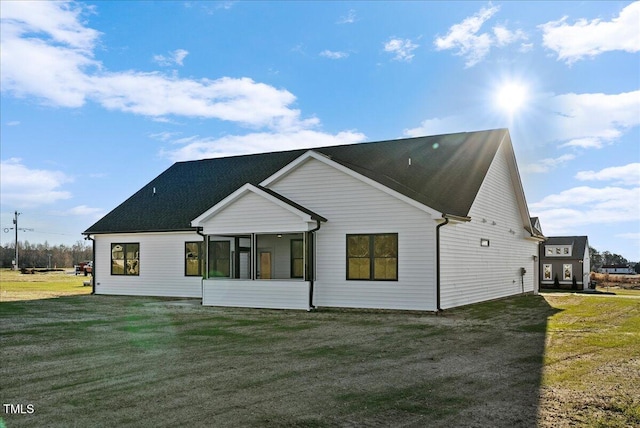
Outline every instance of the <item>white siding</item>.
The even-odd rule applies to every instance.
[[[202,236],[187,232],[174,232],[172,233],[151,233],[99,235],[95,236],[96,253],[95,286],[96,294],[133,295],[184,297],[202,297],[201,277],[185,276],[185,242],[194,242],[203,240]],[[128,243],[140,243],[139,276],[122,275],[111,275],[111,243]]]
[[[301,281],[253,280],[236,280],[213,279],[204,281],[203,292],[203,305],[281,309],[309,309],[309,282]]]
[[[300,231],[308,229],[307,223],[301,219],[301,217],[282,207],[252,192],[248,192],[216,214],[204,224],[204,234],[231,234],[264,233],[268,232],[279,233],[291,231]]]
[[[524,229],[508,167],[506,150],[503,143],[496,154],[469,214],[472,219],[470,223],[449,224],[441,227],[441,305],[443,309],[507,296],[534,290],[533,273],[537,266],[533,256],[538,254],[537,242],[525,238],[530,236]],[[481,238],[489,239],[490,247],[480,247]],[[522,266],[527,271],[524,277],[519,274]]]
[[[327,218],[316,235],[316,280],[314,288],[314,306],[431,310],[435,310],[435,223],[428,214],[402,201],[324,163],[312,158],[268,187]],[[398,281],[346,281],[346,235],[358,233],[398,233],[399,256]]]

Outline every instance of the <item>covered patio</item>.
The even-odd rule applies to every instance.
[[[315,235],[325,218],[266,188],[247,184],[193,221],[192,225],[199,228],[206,241],[206,264],[202,291],[203,305],[308,310],[313,308],[314,261],[315,255],[314,247]]]

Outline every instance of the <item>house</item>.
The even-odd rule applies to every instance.
[[[545,238],[532,227],[509,133],[506,129],[492,130],[181,162],[177,162],[84,232],[94,243],[94,293],[103,294],[196,297],[205,305],[268,308],[311,309],[315,307],[379,308],[433,311],[537,290],[537,245]]]
[[[541,280],[540,285],[541,288],[548,288],[553,286],[556,276],[561,287],[566,288],[572,288],[574,278],[579,289],[587,289],[589,284],[590,266],[590,260],[588,236],[564,236],[562,237],[548,237],[546,241],[540,246],[540,276]]]
[[[625,264],[618,264],[616,265],[603,265],[600,270],[602,273],[617,274],[632,274],[632,275],[636,273],[634,269],[630,266]]]

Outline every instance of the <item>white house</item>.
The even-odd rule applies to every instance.
[[[545,238],[531,223],[508,130],[495,130],[288,151],[176,163],[84,232],[94,243],[94,293],[103,294],[199,297],[204,305],[304,309],[325,307],[379,308],[433,311],[538,290],[537,266],[538,244]]]

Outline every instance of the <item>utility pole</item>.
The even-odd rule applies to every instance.
[[[10,228],[4,228],[4,232],[7,233],[11,230],[15,230],[15,258],[13,262],[13,269],[18,271],[19,267],[19,261],[18,232],[19,230],[26,231],[32,231],[35,229],[29,228],[18,228],[18,216],[22,214],[16,211],[14,213],[14,217],[13,221],[14,227]]]
[[[19,269],[18,259],[19,255],[18,244],[18,216],[22,213],[19,213],[15,210],[13,222],[15,231],[15,262],[14,269],[17,270]]]

